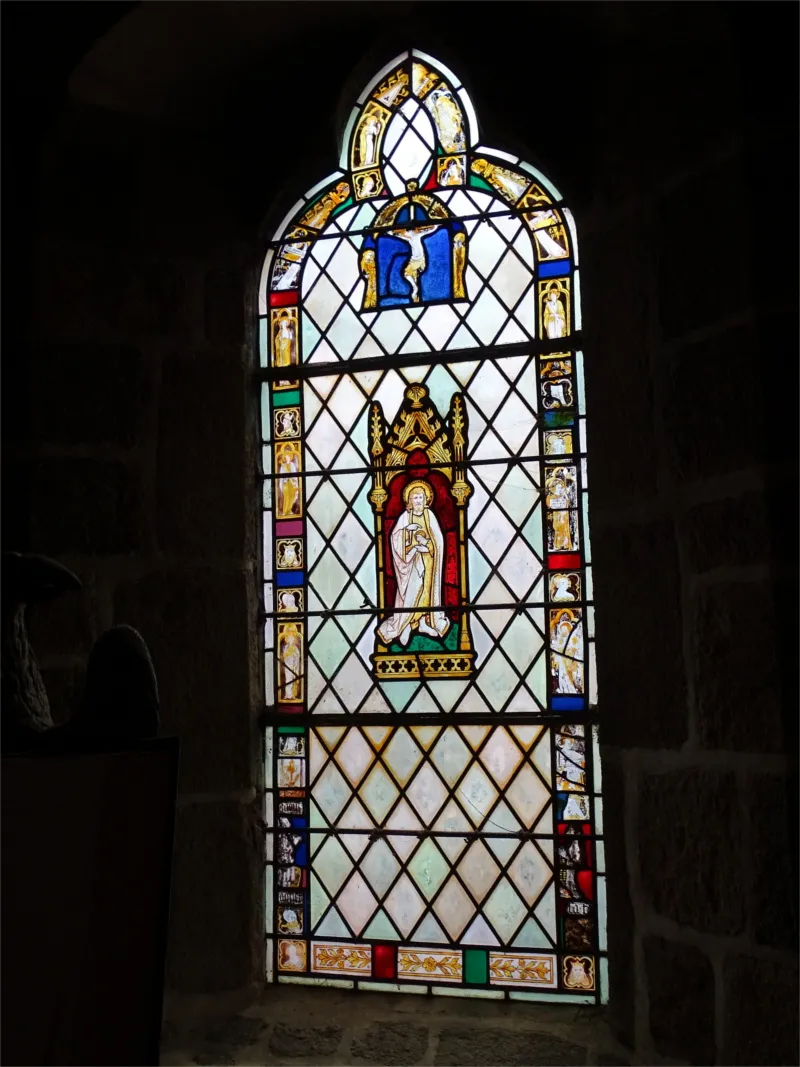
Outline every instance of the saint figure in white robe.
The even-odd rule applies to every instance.
[[[548,339],[557,339],[566,336],[566,314],[564,306],[557,290],[550,290],[544,304],[543,317],[543,322]]]
[[[394,614],[377,628],[379,640],[387,644],[395,640],[406,646],[414,630],[432,637],[443,637],[451,623],[440,609],[443,602],[443,586],[444,540],[440,525],[430,505],[433,500],[433,490],[427,482],[418,480],[408,484],[402,492],[406,510],[397,520],[390,538],[390,546],[397,586]]]

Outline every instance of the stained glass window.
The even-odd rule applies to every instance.
[[[355,103],[344,135],[339,168],[291,207],[267,253],[259,290],[259,338],[262,386],[264,610],[267,814],[267,953],[269,980],[467,996],[590,1003],[606,997],[605,875],[598,740],[578,254],[573,216],[552,183],[525,161],[479,144],[476,114],[458,77],[426,54],[412,50],[385,66]]]

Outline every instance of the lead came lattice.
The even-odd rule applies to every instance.
[[[379,981],[587,1002],[606,998],[605,879],[597,738],[591,555],[586,503],[585,420],[577,248],[571,214],[547,179],[525,163],[477,144],[472,104],[456,78],[424,53],[400,56],[361,98],[346,132],[341,170],[289,214],[268,253],[259,294],[262,377],[265,668],[266,674],[268,977],[305,981]]]

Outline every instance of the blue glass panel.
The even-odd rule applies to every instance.
[[[584,698],[580,697],[561,697],[554,696],[552,699],[552,709],[555,711],[580,710],[584,709]]]
[[[304,572],[300,571],[278,571],[276,575],[277,583],[278,587],[289,587],[301,585],[304,581]]]
[[[539,266],[539,273],[540,277],[549,277],[563,275],[569,273],[571,262],[567,259],[542,262]]]

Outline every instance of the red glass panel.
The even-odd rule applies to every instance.
[[[579,553],[557,553],[548,555],[548,569],[576,569],[581,567],[581,557]]]
[[[271,292],[269,296],[269,303],[270,307],[292,306],[297,304],[298,300],[298,294],[296,290],[294,291],[281,291]]]
[[[373,977],[394,979],[396,976],[396,947],[388,945],[375,945],[373,949]]]

